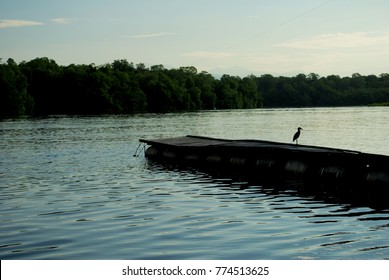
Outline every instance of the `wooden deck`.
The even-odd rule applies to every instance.
[[[211,138],[196,136],[183,136],[185,137],[168,138],[151,140],[141,139],[138,141],[145,143],[149,145],[165,145],[170,146],[193,147],[197,147],[214,146],[221,145],[232,142],[232,140],[215,139]]]
[[[235,147],[255,149],[279,149],[300,152],[311,152],[320,153],[361,154],[357,151],[330,148],[314,146],[290,144],[269,141],[259,140],[235,140],[221,139],[198,136],[194,136],[188,135],[188,136],[160,139],[154,139],[150,140],[144,139],[140,139],[139,141],[146,144],[156,146],[163,146],[187,148],[196,147]]]

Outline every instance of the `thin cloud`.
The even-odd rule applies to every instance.
[[[8,28],[17,27],[34,26],[43,25],[43,23],[42,22],[23,20],[18,20],[2,19],[4,20],[0,20],[0,28]]]
[[[50,21],[56,24],[70,24],[74,22],[76,20],[72,18],[52,18],[54,19],[50,19]]]
[[[307,49],[318,50],[346,48],[369,47],[389,46],[389,33],[359,32],[354,32],[352,33],[345,33],[325,34],[313,37],[309,39],[301,41],[289,42],[276,45],[282,47],[300,49]]]
[[[230,52],[220,52],[202,51],[196,51],[194,52],[186,53],[182,54],[185,56],[199,58],[220,59],[223,59],[235,56],[235,54]]]
[[[125,38],[136,39],[149,38],[160,37],[176,35],[176,33],[168,32],[160,32],[158,33],[148,33],[135,35],[125,36]]]

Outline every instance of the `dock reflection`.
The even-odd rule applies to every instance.
[[[330,204],[339,204],[351,207],[368,207],[375,210],[385,210],[389,209],[389,191],[386,184],[380,184],[379,179],[373,182],[353,180],[339,180],[335,171],[329,171],[324,176],[312,178],[289,176],[287,173],[277,174],[270,172],[253,173],[243,172],[239,169],[235,170],[229,169],[223,170],[197,166],[184,166],[170,162],[147,159],[147,168],[152,172],[175,172],[201,176],[206,176],[207,180],[211,180],[218,186],[241,191],[249,188],[251,193],[256,193],[260,195],[269,195],[273,196],[277,195],[297,197]]]

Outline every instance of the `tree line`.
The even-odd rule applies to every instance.
[[[93,64],[60,66],[54,60],[47,58],[37,58],[28,62],[24,61],[18,64],[12,58],[3,63],[0,59],[0,116],[67,114],[127,114],[141,112],[162,112],[219,109],[239,109],[269,107],[353,106],[373,104],[389,102],[389,74],[363,76],[357,73],[349,77],[341,77],[334,75],[323,77],[313,73],[308,75],[300,74],[294,77],[275,77],[269,74],[258,77],[251,75],[243,78],[236,76],[224,75],[219,79],[206,72],[198,72],[194,66],[167,69],[162,65],[155,65],[148,68],[142,63],[134,65],[126,60],[116,60],[111,63],[98,66]]]

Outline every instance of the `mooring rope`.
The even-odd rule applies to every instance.
[[[142,149],[142,145],[143,147],[143,151],[145,151],[146,144],[144,143],[139,143],[139,144],[134,154],[132,155],[135,157],[139,157],[140,153],[141,155]]]

